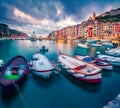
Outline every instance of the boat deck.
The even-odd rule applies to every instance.
[[[32,58],[37,58],[35,59],[34,59],[30,62],[32,62],[32,68],[35,70],[41,71],[52,70],[54,69],[54,67],[48,59],[44,56],[40,54],[36,54],[32,56],[34,57]]]
[[[97,67],[87,63],[80,60],[76,59],[75,58],[64,55],[60,55],[59,58],[60,61],[69,68],[75,71],[76,72],[84,74],[90,74],[88,75],[93,74],[94,74],[100,71],[101,69]]]

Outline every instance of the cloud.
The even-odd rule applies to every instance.
[[[105,12],[109,11],[113,9],[115,9],[119,7],[117,3],[113,4],[108,3],[106,4],[102,4],[102,8],[101,9],[101,5],[97,4],[99,3],[94,2],[93,3],[85,5],[81,8],[79,8],[80,13],[81,13],[79,17],[80,18],[76,20],[80,20],[79,19],[82,21],[88,20],[88,18],[93,14],[91,13],[95,12],[97,16]]]
[[[67,26],[71,26],[76,24],[80,24],[83,21],[87,20],[92,13],[94,12],[98,15],[104,12],[111,10],[111,9],[119,7],[118,2],[120,1],[118,0],[115,1],[109,0],[110,2],[104,0],[100,1],[97,1],[91,0],[87,2],[82,0],[81,1],[77,0],[76,1],[68,0],[49,0],[51,1],[45,0],[27,0],[27,2],[26,4],[24,0],[0,0],[0,20],[2,23],[6,23],[12,28],[22,31],[26,32],[27,34],[31,34],[34,29],[38,35],[43,35],[45,36],[51,32],[55,30],[57,30],[63,28]]]

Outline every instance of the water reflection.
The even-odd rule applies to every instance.
[[[99,92],[101,87],[101,83],[96,83],[94,84],[93,82],[93,84],[82,81],[75,78],[69,74],[67,73],[65,69],[62,69],[61,73],[65,75],[64,76],[77,86],[88,92],[94,92],[92,93]]]
[[[52,103],[52,107],[54,107],[54,105],[60,105],[56,107],[62,107],[69,108],[68,105],[71,102],[72,105],[79,105],[76,107],[85,108],[89,107],[92,108],[99,108],[95,106],[104,106],[105,102],[107,102],[113,98],[118,93],[116,91],[120,90],[119,84],[120,80],[120,68],[118,67],[114,67],[114,71],[105,71],[105,69],[102,73],[102,82],[98,84],[91,84],[83,82],[72,77],[63,70],[61,71],[60,76],[53,76],[51,79],[47,80],[42,80],[44,79],[34,77],[31,73],[27,76],[29,80],[26,80],[20,90],[22,94],[27,101],[31,108],[35,107],[35,105],[40,107],[43,108],[50,108]],[[55,60],[53,61],[58,62],[58,50],[60,49],[62,53],[64,53],[72,56],[76,54],[75,53],[94,56],[97,51],[104,53],[104,47],[96,48],[95,47],[88,49],[84,49],[77,47],[75,42],[73,41],[65,41],[61,40],[55,41],[36,41],[32,42],[28,40],[23,41],[19,40],[15,40],[11,41],[6,41],[0,42],[0,58],[4,60],[5,62],[15,56],[19,54],[23,55],[28,60],[30,59],[32,55],[36,52],[36,49],[38,51],[41,46],[44,45],[47,47],[49,47],[49,51],[43,55],[47,57],[51,60]],[[18,104],[20,99],[20,95],[16,92],[11,93],[11,96],[5,96],[5,95],[2,90],[1,93],[1,100],[0,107],[2,107],[6,106],[8,108],[12,108],[8,105],[11,104],[16,108],[18,107]],[[53,98],[53,94],[55,94],[55,99],[50,99]],[[46,106],[46,102],[51,102],[47,105]],[[93,100],[88,101],[88,99],[92,99]],[[71,106],[71,108],[73,108],[76,106]],[[87,100],[87,105],[85,105],[85,104]],[[114,87],[114,91],[113,93],[113,89]],[[64,94],[64,98],[63,100],[63,96]],[[34,87],[34,92],[33,90]],[[102,98],[102,103],[101,101]]]
[[[23,91],[25,84],[26,86],[27,77],[25,77],[22,81],[17,84],[16,83],[14,87],[2,87],[1,90],[1,94],[2,100],[4,103],[9,104],[13,101],[19,96],[23,94],[20,93]]]
[[[49,79],[45,79],[39,76],[37,76],[33,74],[33,79],[38,85],[39,86],[44,87],[42,88],[47,88],[54,84],[55,83],[60,81],[61,80],[61,76],[59,75],[52,75]]]
[[[110,70],[103,70],[102,72],[102,76],[107,77],[112,77],[112,72],[114,71]]]
[[[95,54],[95,48],[94,47],[90,47],[90,52],[89,54],[92,58]]]
[[[116,66],[114,66],[113,69],[115,72],[120,73],[120,67]]]

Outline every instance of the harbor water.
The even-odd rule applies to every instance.
[[[98,84],[93,84],[85,83],[79,80],[79,81],[66,74],[65,70],[61,70],[59,74],[57,75],[52,76],[50,79],[46,80],[40,78],[33,75],[32,72],[29,74],[24,82],[21,87],[16,87],[17,92],[9,96],[4,95],[2,91],[2,87],[0,85],[0,108],[101,108],[106,105],[109,101],[113,100],[120,92],[120,67],[114,67],[113,71],[107,71],[103,70],[102,73],[102,82]],[[97,51],[104,53],[106,47],[93,47],[89,49],[77,48],[76,43],[75,41],[64,41],[60,40],[56,41],[50,41],[46,40],[40,41],[18,40],[1,40],[0,43],[0,59],[4,59],[4,63],[8,62],[11,58],[17,55],[21,55],[23,56],[29,61],[34,53],[36,52],[40,52],[39,49],[43,46],[41,45],[45,45],[45,47],[49,48],[48,52],[42,53],[46,56],[51,60],[54,60],[57,64],[58,62],[58,57],[57,59],[59,52],[60,51],[65,54],[72,56],[76,54],[88,55],[95,56]]]

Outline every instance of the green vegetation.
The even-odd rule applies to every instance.
[[[116,15],[112,15],[114,16],[109,15],[103,16],[97,16],[96,18],[101,22],[107,22],[105,23],[110,22],[116,22],[120,21],[120,14]]]
[[[23,34],[24,35],[28,35],[24,33],[13,29],[10,29],[11,34],[16,34],[17,36],[21,36]]]

